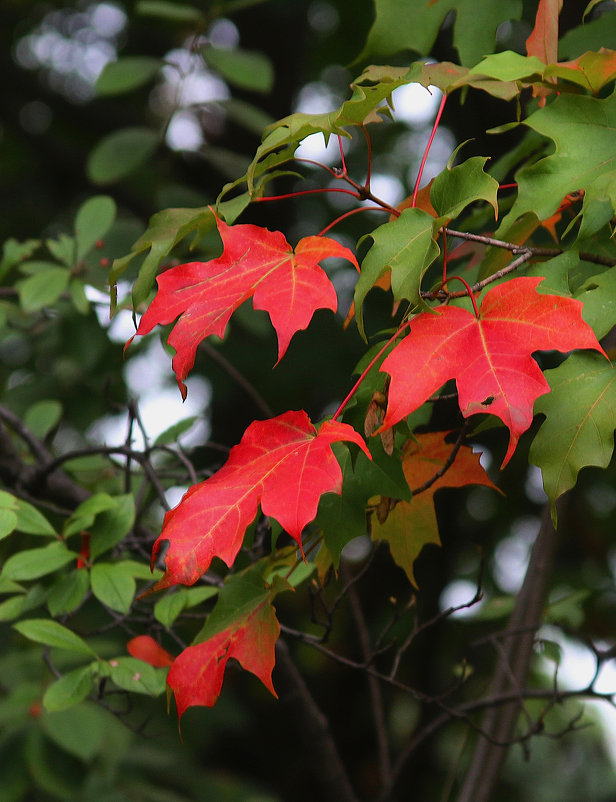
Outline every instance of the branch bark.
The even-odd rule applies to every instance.
[[[284,641],[279,640],[276,646],[276,685],[281,701],[291,707],[298,722],[297,730],[304,743],[304,747],[309,758],[305,763],[313,768],[313,776],[319,791],[318,799],[322,802],[358,802],[345,769],[329,727],[328,719],[318,707],[294,662]]]
[[[556,533],[551,519],[549,505],[546,505],[540,529],[532,550],[524,581],[506,630],[503,643],[487,696],[494,697],[511,691],[519,696],[516,700],[504,705],[487,709],[481,723],[481,730],[486,735],[479,735],[469,769],[456,802],[489,802],[494,799],[493,795],[508,751],[508,744],[513,738],[522,702],[521,694],[528,673],[535,633],[541,622],[556,542]]]

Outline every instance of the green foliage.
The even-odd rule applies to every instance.
[[[612,771],[599,741],[575,728],[576,711],[556,709],[569,693],[552,670],[567,667],[568,637],[587,645],[598,673],[613,653],[614,381],[616,167],[614,157],[616,53],[608,48],[616,16],[610,5],[593,2],[568,18],[557,64],[530,54],[524,40],[540,33],[547,3],[404,0],[299,4],[246,0],[198,5],[142,0],[126,11],[66,2],[54,18],[34,4],[8,27],[7,122],[2,131],[10,199],[0,269],[0,623],[0,770],[6,799],[328,800],[403,797],[437,800],[465,783],[467,726],[487,727],[481,711],[504,709],[484,692],[513,639],[543,623],[528,674],[498,693],[527,698],[525,714],[506,741],[567,732],[585,756],[567,778],[535,762],[530,773],[510,760],[492,797],[508,802],[542,787],[559,799]],[[167,396],[154,339],[136,341],[122,356],[123,323],[142,314],[141,336],[160,322],[176,326],[181,312],[204,345],[176,341],[176,360],[193,347],[197,357],[188,382],[188,410],[164,408],[153,425],[138,393]],[[81,39],[72,34],[97,11],[118,16],[101,52],[117,55],[74,96],[58,65],[38,61],[37,37],[53,29],[69,48]],[[520,622],[520,582],[511,579],[510,548],[527,544],[548,509],[560,532],[550,587]],[[488,292],[523,276],[544,279],[491,321]],[[407,121],[408,106],[436,88],[443,92],[438,125]],[[304,248],[332,300],[315,299],[317,279],[299,282]],[[450,620],[450,594],[469,581],[466,619]],[[173,125],[198,128],[201,144],[169,147]],[[513,433],[505,471],[483,470],[471,445],[496,466],[506,452],[508,431]],[[232,657],[282,699],[280,705],[228,663]],[[174,700],[183,715],[181,748],[174,719],[165,717],[164,694]],[[296,159],[315,136],[337,153]],[[564,306],[576,313],[558,334],[546,318]],[[448,325],[407,354],[423,327],[445,319]],[[526,323],[544,329],[524,343],[525,365],[516,344]],[[486,375],[508,373],[499,390],[482,392]],[[223,311],[206,324],[211,286]],[[595,680],[571,696],[602,699]],[[265,308],[284,340],[278,359]],[[340,66],[341,53],[357,54],[352,73]],[[194,272],[191,285],[175,279],[184,264]],[[435,376],[453,381],[420,394]],[[418,351],[427,352],[422,368],[409,375]],[[345,744],[340,763],[329,729]],[[302,737],[302,777],[298,784],[297,745]],[[89,40],[106,27],[88,22]],[[236,445],[253,420],[253,438]]]

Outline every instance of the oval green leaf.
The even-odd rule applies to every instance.
[[[51,266],[32,275],[16,284],[21,306],[24,312],[29,313],[38,311],[44,307],[53,305],[67,288],[70,276],[69,269],[57,266]]]
[[[90,155],[86,167],[87,176],[93,183],[101,185],[108,185],[120,180],[145,163],[153,154],[159,142],[159,135],[154,131],[145,127],[132,127],[118,130],[113,132],[99,141]]]
[[[71,671],[50,685],[45,692],[43,699],[43,705],[48,712],[55,712],[71,708],[83,701],[89,693],[92,686],[92,673],[90,665]]]
[[[90,198],[79,208],[75,221],[75,236],[77,247],[77,260],[82,259],[108,231],[114,222],[116,214],[116,203],[110,196],[101,195]]]
[[[58,623],[48,619],[30,619],[12,625],[17,631],[29,640],[49,646],[89,656],[97,657],[95,653],[83,639],[70,630]]]
[[[92,590],[97,599],[114,611],[124,614],[129,611],[136,592],[136,582],[126,567],[120,564],[102,563],[94,565],[91,572],[91,580]]]
[[[202,55],[208,66],[216,70],[230,83],[240,88],[265,93],[271,90],[274,78],[274,72],[271,62],[267,56],[261,52],[238,49],[232,50],[208,46],[202,49]]]
[[[3,577],[17,581],[30,580],[52,573],[71,561],[76,560],[78,555],[71,551],[61,542],[54,542],[42,548],[27,549],[11,556],[6,562],[2,570]]]
[[[115,95],[127,92],[142,86],[152,80],[162,65],[162,61],[155,58],[143,56],[128,56],[107,64],[97,80],[95,86],[95,90],[99,96],[110,95]]]

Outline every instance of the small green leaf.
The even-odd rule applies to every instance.
[[[9,621],[19,617],[24,609],[25,603],[25,595],[17,595],[4,600],[0,604],[0,621]]]
[[[139,275],[132,292],[133,301],[136,308],[146,300],[152,288],[157,270],[161,262],[178,243],[191,234],[195,234],[195,242],[215,225],[213,211],[207,207],[201,208],[185,208],[167,209],[151,216],[147,231],[133,244],[130,255],[115,261],[109,277],[112,288],[135,256],[149,249],[149,251],[139,271]],[[112,305],[115,305],[115,295],[112,295]]]
[[[154,131],[145,127],[132,127],[114,131],[99,141],[89,156],[86,169],[89,180],[96,184],[105,185],[114,183],[122,179],[147,162],[154,153],[159,143],[159,135]]]
[[[153,79],[163,64],[160,59],[143,56],[129,56],[120,58],[113,62],[109,62],[104,68],[96,82],[95,89],[99,96],[123,94],[144,85]]]
[[[9,238],[4,242],[2,254],[2,258],[0,262],[0,278],[4,277],[12,267],[19,265],[33,254],[41,244],[39,240],[32,239],[20,242],[13,238]]]
[[[535,74],[542,75],[546,65],[536,56],[526,57],[512,51],[503,51],[486,57],[470,70],[469,74],[481,74],[502,81],[515,81],[530,77]]]
[[[367,293],[387,270],[391,270],[391,284],[395,300],[407,299],[413,302],[419,301],[419,292],[421,279],[427,268],[436,258],[440,251],[434,239],[433,230],[434,218],[419,208],[404,209],[398,218],[379,227],[369,235],[374,243],[363,260],[361,273],[355,288],[355,306],[357,322],[360,333],[364,336],[364,329],[362,305]]]
[[[165,690],[167,669],[157,669],[142,661],[131,657],[121,657],[109,661],[108,665],[110,666],[109,675],[113,682],[119,687],[129,691],[155,696],[160,696]]]
[[[76,244],[73,238],[62,232],[56,239],[47,239],[45,243],[48,249],[55,259],[63,263],[70,268],[74,265],[76,254]]]
[[[201,586],[203,587],[185,588],[178,588],[168,593],[154,605],[154,616],[165,628],[170,628],[179,615],[187,608],[193,607],[214,596],[218,593],[218,588],[211,586]]]
[[[48,712],[56,712],[73,707],[81,702],[86,698],[92,687],[92,667],[88,665],[76,669],[66,674],[47,688],[43,697],[43,705]]]
[[[10,534],[15,530],[17,523],[17,517],[14,511],[3,508],[0,508],[0,539],[2,539]]]
[[[61,403],[55,400],[43,400],[35,403],[26,411],[24,418],[24,422],[27,427],[34,435],[40,439],[44,439],[49,432],[56,427],[60,420],[62,415],[62,407]]]
[[[177,442],[181,435],[188,431],[194,424],[197,419],[197,416],[192,416],[179,421],[162,432],[156,439],[154,445],[158,446],[167,445]]]
[[[193,24],[202,23],[204,19],[202,12],[198,9],[186,4],[177,3],[170,0],[139,0],[135,7],[135,13],[140,16],[151,16],[166,21],[181,23]]]
[[[13,495],[4,491],[0,491],[0,540],[13,532],[17,525],[17,513],[16,513],[18,501]]]
[[[25,593],[26,590],[25,587],[17,583],[12,580],[6,579],[4,576],[0,575],[0,594],[17,593]]]
[[[82,204],[77,213],[75,221],[75,235],[77,246],[77,260],[82,259],[109,230],[114,222],[116,214],[116,203],[110,196],[101,195],[92,197]]]
[[[81,569],[75,569],[68,574],[59,578],[52,587],[47,598],[47,606],[50,613],[54,618],[59,616],[68,614],[74,611],[82,602],[90,586],[90,583],[88,571]]]
[[[90,544],[90,555],[93,560],[101,554],[117,545],[131,530],[135,519],[135,502],[131,494],[113,497],[114,506],[99,513],[90,528],[91,539]]]
[[[21,499],[17,499],[17,530],[26,534],[49,536],[57,537],[57,533],[47,519],[31,504]]]
[[[76,278],[72,278],[69,283],[69,293],[74,307],[79,314],[86,315],[90,309],[90,303],[85,292],[84,282]]]
[[[469,159],[454,168],[449,166],[434,179],[430,192],[430,200],[439,217],[448,220],[456,217],[471,203],[478,200],[484,200],[491,204],[496,218],[498,214],[498,202],[497,198],[498,182],[483,170],[487,157],[476,156]]]
[[[96,657],[96,654],[84,640],[73,632],[57,622],[47,619],[29,619],[13,624],[14,628],[29,640],[56,648],[77,653]]]
[[[0,621],[8,621],[16,618],[31,610],[35,609],[43,605],[46,599],[47,591],[43,585],[39,584],[35,584],[24,594],[18,595],[8,599],[0,604]]]
[[[116,500],[106,493],[97,493],[92,496],[80,504],[66,522],[64,529],[64,533],[66,537],[90,528],[94,522],[97,515],[105,511],[112,509],[116,506]]]
[[[44,307],[53,305],[67,288],[70,276],[69,269],[50,264],[45,270],[41,270],[16,284],[21,306],[25,313],[30,313],[38,311]]]
[[[43,548],[28,549],[17,553],[8,558],[2,569],[2,575],[6,578],[18,581],[29,580],[50,574],[71,561],[77,559],[77,554],[67,549],[63,542],[54,542]]]
[[[93,704],[82,703],[78,706],[54,712],[45,712],[42,718],[43,729],[48,737],[64,750],[84,761],[90,761],[103,749],[106,723],[106,712]]]
[[[255,51],[248,51],[237,48],[232,50],[207,46],[201,50],[204,59],[209,66],[217,71],[230,83],[243,89],[266,93],[271,90],[274,79],[274,71],[270,60],[265,54]]]
[[[124,614],[129,611],[136,592],[136,582],[124,564],[98,563],[91,569],[91,582],[92,590],[97,599],[113,610]]]

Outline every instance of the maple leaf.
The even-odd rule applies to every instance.
[[[523,167],[516,175],[518,186],[518,196],[512,208],[503,222],[503,228],[522,215],[532,210],[540,220],[546,219],[556,212],[563,198],[571,192],[585,190],[587,197],[609,176],[613,181],[616,170],[616,151],[614,147],[614,129],[616,125],[616,98],[613,94],[603,99],[587,96],[560,95],[547,107],[538,110],[525,120],[524,124],[554,141],[554,151],[533,164]],[[587,211],[585,201],[583,213]]]
[[[150,636],[146,635],[143,635],[132,638],[127,644],[127,650],[130,655],[145,662],[154,667],[162,667],[169,666],[174,662],[174,657]]]
[[[558,58],[558,18],[562,8],[563,0],[540,0],[533,30],[526,41],[527,54],[538,58],[546,65],[556,62]]]
[[[348,424],[326,420],[317,431],[303,410],[286,412],[273,419],[253,422],[246,430],[239,444],[233,447],[224,466],[210,478],[190,488],[177,507],[166,513],[161,534],[153,545],[152,560],[153,566],[164,540],[169,540],[165,576],[155,585],[156,590],[178,583],[191,585],[207,570],[213,558],[218,557],[231,567],[241,545],[246,528],[255,517],[260,503],[263,514],[274,517],[300,546],[303,527],[315,518],[321,495],[328,492],[341,493],[342,473],[330,445],[341,440],[354,442],[370,457],[362,437]]]
[[[478,318],[463,308],[450,306],[418,315],[412,323],[410,333],[385,359],[381,369],[391,375],[387,413],[381,428],[390,427],[420,406],[449,379],[456,379],[461,412],[466,417],[485,412],[498,416],[510,430],[509,446],[501,467],[506,465],[514,452],[519,438],[532,422],[534,400],[551,389],[531,354],[535,351],[545,350],[567,351],[586,348],[604,352],[591,328],[581,319],[582,304],[574,299],[536,293],[536,287],[543,278],[523,277],[508,281],[491,289],[483,300]]]
[[[337,311],[337,298],[335,289],[318,262],[330,257],[345,258],[358,267],[355,257],[351,251],[334,240],[324,237],[312,236],[301,239],[294,251],[281,232],[275,232],[250,224],[231,226],[215,218],[224,248],[221,256],[208,262],[191,262],[166,270],[157,279],[158,293],[141,319],[136,335],[146,335],[158,324],[168,324],[178,319],[167,341],[176,351],[172,364],[182,396],[187,396],[184,380],[194,364],[197,347],[202,340],[211,335],[223,336],[231,315],[243,302],[252,297],[254,309],[268,311],[278,338],[278,362],[283,356],[294,333],[307,327],[315,311],[324,308]]]
[[[592,465],[606,468],[611,460],[614,448],[614,431],[616,427],[616,371],[610,363],[598,358],[595,354],[582,353],[573,355],[558,368],[545,372],[552,391],[537,403],[536,412],[546,416],[531,446],[529,460],[541,468],[544,489],[551,502],[554,517],[556,499],[576,484],[578,472],[583,468]]]
[[[389,511],[386,520],[382,522],[373,514],[371,520],[371,535],[373,540],[384,540],[388,543],[393,559],[405,572],[411,582],[415,583],[413,566],[423,547],[429,543],[441,545],[434,503],[434,493],[444,487],[460,487],[480,484],[499,491],[489,478],[480,464],[480,455],[473,453],[470,447],[462,446],[450,468],[428,488],[408,501],[400,501]],[[436,432],[416,435],[414,440],[409,440],[405,446],[402,466],[406,480],[410,488],[418,488],[434,477],[446,464],[451,454],[453,445],[444,441],[451,432]]]
[[[275,645],[281,629],[270,600],[281,590],[289,589],[288,583],[278,577],[271,587],[264,590],[262,579],[250,568],[246,574],[233,577],[222,590],[219,602],[208,618],[204,627],[197,637],[200,642],[185,649],[175,660],[167,676],[167,684],[173,690],[180,720],[187,707],[196,705],[213,706],[219,696],[227,663],[230,658],[236,659],[244,669],[256,675],[273,695],[277,696],[272,683],[272,672],[275,662]]]

